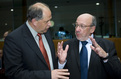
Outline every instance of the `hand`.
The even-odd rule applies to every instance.
[[[103,58],[107,57],[108,54],[98,45],[94,38],[93,38],[89,36],[89,37],[92,42],[92,44],[95,46],[90,46],[92,50],[94,50],[99,56]]]
[[[59,63],[62,64],[65,62],[67,56],[67,52],[69,48],[69,44],[68,46],[67,44],[65,50],[63,50],[63,40],[60,44],[60,42],[58,42],[57,51],[57,55],[59,59]]]
[[[69,74],[68,69],[56,69],[51,71],[51,75],[52,79],[61,79],[59,78],[65,79],[69,79],[69,77],[66,77],[70,75],[70,72]]]

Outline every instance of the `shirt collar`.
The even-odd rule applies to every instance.
[[[38,33],[32,28],[28,22],[27,20],[26,22],[27,26],[32,34],[32,35],[35,39]]]
[[[92,44],[92,42],[89,37],[86,41],[90,44]],[[93,33],[91,36],[92,37],[94,37]],[[80,42],[81,44],[81,41]]]

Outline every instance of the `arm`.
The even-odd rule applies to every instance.
[[[92,50],[93,50],[98,54],[101,59],[102,60],[103,60],[102,64],[103,63],[104,66],[106,71],[107,71],[110,76],[110,77],[114,78],[113,77],[117,79],[120,79],[121,77],[121,63],[119,59],[118,58],[115,47],[114,43],[110,42],[111,43],[107,43],[109,44],[107,48],[108,48],[108,51],[107,52],[102,49],[92,37],[89,37],[91,40],[94,46],[91,46]],[[106,59],[107,61],[108,62],[104,62]]]

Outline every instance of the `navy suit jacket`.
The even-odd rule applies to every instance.
[[[7,76],[11,79],[51,79],[51,72],[48,67],[46,62],[38,46],[31,33],[26,24],[24,24],[18,28],[8,35],[5,40],[4,45],[4,52],[5,68],[5,72],[6,76]],[[55,54],[55,50],[53,42],[51,36],[49,32],[49,29],[46,34],[45,32],[45,36],[49,45],[51,52],[53,64],[54,67],[57,68],[57,65],[55,59],[56,61]]]
[[[110,54],[109,55],[108,62],[106,63],[104,63],[102,59],[92,50],[91,53],[90,61],[89,65],[88,74],[88,79],[118,79],[116,75],[115,76],[115,72],[117,72],[119,68],[121,69],[118,65],[120,64],[120,62],[117,56],[116,49],[115,51],[114,43],[110,41],[100,38],[95,38],[96,41],[104,50],[105,51]],[[79,49],[79,40],[78,40],[75,38],[72,39],[65,42],[64,43],[64,49],[67,44],[69,45],[69,49],[67,53],[67,62],[64,68],[65,68],[69,69],[70,75],[70,79],[82,79],[80,78],[81,72],[80,64]]]

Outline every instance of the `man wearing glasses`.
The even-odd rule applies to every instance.
[[[59,60],[61,64],[65,65],[61,68],[66,68],[68,69],[70,73],[70,78],[68,79],[119,79],[117,78],[121,79],[119,75],[121,71],[121,65],[120,61],[117,56],[115,47],[113,42],[109,41],[105,39],[99,38],[94,37],[94,34],[93,34],[96,28],[96,19],[93,15],[86,13],[79,15],[76,21],[77,22],[73,24],[75,27],[75,32],[76,38],[74,38],[68,41],[64,42],[64,45],[63,44],[63,42],[59,43],[58,44],[58,58],[59,56],[61,60]],[[64,46],[65,50],[63,50],[63,46]],[[62,57],[64,58],[61,58]]]

